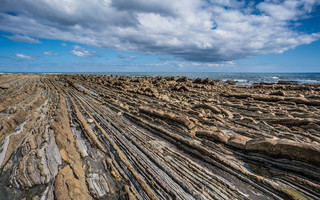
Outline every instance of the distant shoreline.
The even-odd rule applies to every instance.
[[[239,73],[235,72],[1,72],[0,74],[29,74],[58,75],[62,74],[75,75],[99,75],[116,76],[139,77],[155,77],[159,76],[164,77],[186,77],[192,79],[201,78],[203,79],[208,78],[211,80],[226,82],[229,81],[234,82],[238,85],[252,85],[258,83],[278,83],[278,81],[293,81],[300,85],[303,84],[320,84],[320,72],[316,72],[308,73],[307,72],[301,73],[274,73],[258,72],[260,73],[252,72],[243,72]]]

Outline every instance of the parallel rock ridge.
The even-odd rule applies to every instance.
[[[299,85],[284,81],[277,84],[255,84],[251,86],[237,86],[230,82],[226,83],[208,80],[168,77],[128,77],[85,75],[0,75],[0,199],[150,199],[320,199],[320,85]]]

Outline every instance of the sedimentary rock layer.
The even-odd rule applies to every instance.
[[[320,199],[320,85],[299,85],[283,82],[276,84],[255,84],[251,86],[235,86],[232,82],[226,83],[208,80],[168,77],[129,77],[78,75],[0,75],[0,199],[246,199]]]

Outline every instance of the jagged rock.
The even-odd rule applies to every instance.
[[[287,81],[279,80],[277,84],[286,85],[298,85],[298,82],[296,81]]]
[[[277,157],[290,159],[308,162],[309,163],[318,166],[320,165],[320,146],[318,145],[303,143],[294,142],[289,140],[283,139],[264,139],[260,140],[252,140],[248,142],[247,141],[246,147],[245,147],[247,151],[254,151]]]
[[[88,179],[87,181],[89,185],[89,189],[90,191],[95,197],[100,198],[101,198],[107,195],[110,191],[108,184],[104,175],[95,173],[92,173],[87,175]]]
[[[227,143],[230,137],[229,135],[221,131],[210,131],[202,130],[200,131],[196,131],[196,136],[202,136],[218,141],[218,142]]]
[[[229,140],[228,140],[227,144],[233,147],[241,149],[245,149],[247,142],[250,141],[251,138],[246,137],[241,135],[237,135],[233,134],[235,135],[231,135]]]
[[[1,86],[0,84],[0,89],[9,89],[10,87],[10,85],[6,84],[2,84]]]
[[[282,91],[273,91],[275,92],[270,92],[269,95],[283,96],[285,96],[285,93]]]
[[[199,104],[194,107],[195,109],[198,108],[208,109],[212,111],[213,113],[217,113],[217,114],[221,113],[221,110],[218,108],[214,106],[206,104]]]
[[[202,83],[204,81],[200,78],[198,78],[194,80],[193,83]]]
[[[189,79],[185,76],[183,77],[182,77],[176,80],[176,82],[187,82],[188,80]]]
[[[145,89],[145,92],[157,93],[158,92],[156,88],[149,87]]]
[[[186,86],[182,85],[184,86],[177,86],[173,89],[178,91],[181,92],[188,92],[192,90]]]
[[[201,82],[204,84],[209,84],[210,83],[210,79],[208,78],[205,79]]]
[[[84,191],[83,189],[84,185],[75,177],[73,172],[69,165],[67,165],[67,166],[60,170],[57,176],[55,183],[55,194],[57,199],[92,199],[85,189]]]
[[[195,126],[194,123],[189,120],[187,116],[181,115],[177,115],[173,113],[169,112],[164,112],[161,110],[156,110],[151,108],[145,107],[139,107],[139,110],[142,112],[150,114],[154,116],[160,117],[166,119],[176,122],[177,122],[186,126],[189,130],[193,128]]]

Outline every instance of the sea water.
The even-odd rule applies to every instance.
[[[185,76],[192,79],[199,78],[209,78],[210,80],[231,81],[235,81],[237,85],[250,85],[254,83],[262,83],[260,82],[269,83],[276,83],[281,80],[282,81],[295,81],[299,84],[311,83],[311,84],[315,83],[320,84],[320,73],[233,73],[227,72],[229,73],[217,72],[92,72],[70,73],[59,72],[55,73],[22,73],[25,74],[86,74],[105,75],[139,77],[149,76],[153,77],[160,76],[165,77],[172,76],[177,77],[181,77]]]

